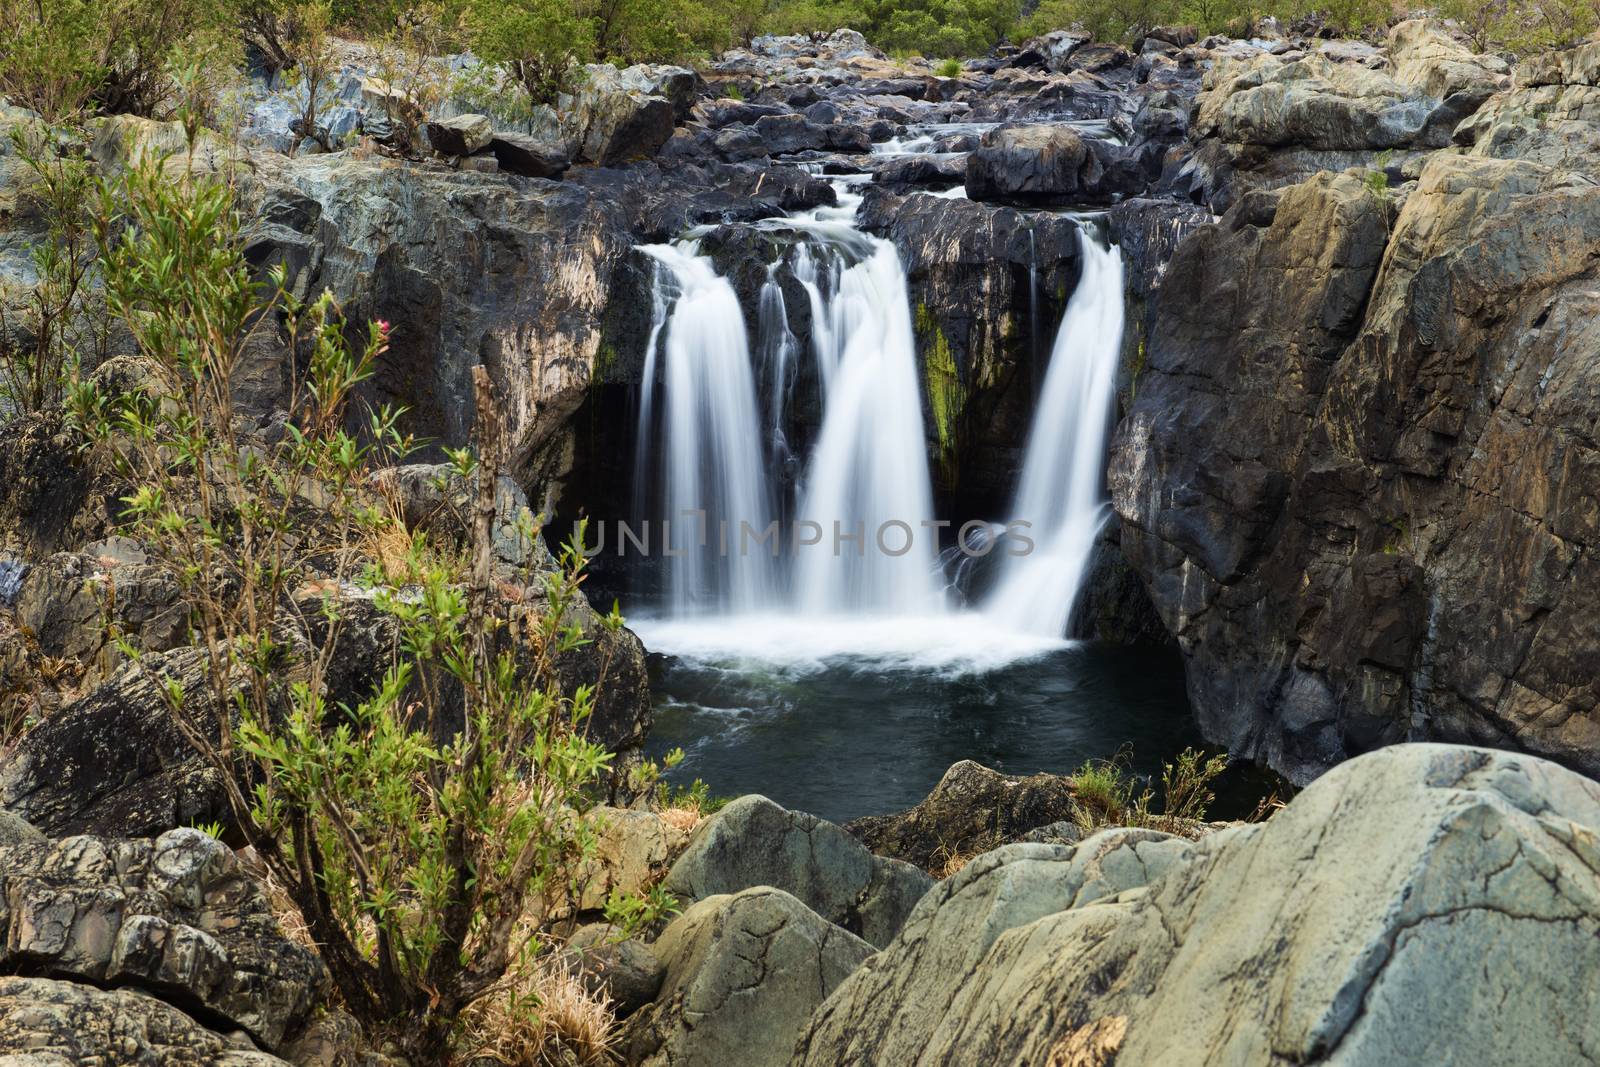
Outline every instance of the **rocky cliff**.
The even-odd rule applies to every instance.
[[[1451,48],[1439,33],[1409,23],[1395,29],[1381,73],[1355,63],[1345,75],[1314,57],[1273,57],[1213,70],[1198,104],[1203,140],[1194,158],[1227,154],[1235,161],[1226,215],[1179,245],[1156,295],[1137,395],[1115,439],[1109,473],[1126,551],[1187,658],[1190,696],[1207,736],[1305,781],[1343,758],[1403,739],[1447,739],[1526,748],[1592,773],[1600,768],[1593,661],[1600,643],[1595,624],[1596,381],[1592,358],[1594,262],[1600,247],[1600,200],[1585,145],[1600,77],[1600,48],[1590,46],[1522,63],[1506,85],[1491,62]],[[1409,153],[1402,164],[1368,154],[1356,169],[1284,184],[1309,149],[1323,165],[1361,141]]]

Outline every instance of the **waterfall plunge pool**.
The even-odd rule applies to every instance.
[[[646,751],[655,758],[678,746],[687,755],[667,780],[679,784],[702,778],[715,796],[758,792],[783,805],[836,821],[901,810],[922,800],[952,764],[968,758],[1010,774],[1069,773],[1087,762],[1127,752],[1133,772],[1152,776],[1183,747],[1201,743],[1188,712],[1181,662],[1175,649],[1042,639],[1001,629],[978,613],[918,619],[801,619],[775,616],[719,617],[694,621],[630,620],[652,654],[652,685],[658,717]]]

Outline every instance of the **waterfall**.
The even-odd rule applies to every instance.
[[[647,374],[653,376],[657,335],[662,336],[663,418],[660,447],[662,508],[654,514],[671,525],[656,528],[668,565],[672,608],[680,616],[712,610],[750,611],[771,605],[775,590],[772,559],[760,546],[741,550],[741,522],[758,533],[772,520],[756,392],[743,315],[733,288],[698,251],[695,241],[640,247],[664,269],[656,272],[655,305],[665,325],[652,330]],[[651,441],[653,387],[647,384],[641,405],[640,441]]]
[[[795,375],[795,357],[799,342],[789,328],[786,301],[777,278],[781,260],[775,260],[769,267],[758,301],[758,334],[761,343],[762,365],[768,389],[766,418],[767,442],[774,463],[781,464],[789,457],[789,447],[784,428],[784,420]]]
[[[853,219],[861,198],[841,190],[839,207],[800,215],[780,223],[808,236],[818,249],[796,252],[796,272],[812,301],[814,352],[824,390],[824,417],[807,470],[797,518],[820,537],[819,544],[798,546],[794,585],[797,607],[807,614],[924,614],[944,606],[935,533],[927,523],[934,519],[907,277],[894,245],[856,229]],[[831,292],[824,292],[816,270],[819,256],[832,267]]]
[[[1095,542],[1108,512],[1103,490],[1105,449],[1111,419],[1124,316],[1123,265],[1118,249],[1102,246],[1082,227],[1079,236],[1082,271],[1057,333],[1030,432],[1021,476],[1012,511],[1014,521],[1029,522],[1033,551],[1005,559],[1000,579],[989,598],[988,612],[1007,625],[1030,633],[1058,637],[1066,633]]]

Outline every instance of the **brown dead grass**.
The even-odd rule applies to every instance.
[[[456,1049],[463,1062],[482,1057],[513,1067],[563,1067],[575,1063],[584,1067],[609,1067],[619,1062],[616,1050],[616,1021],[608,998],[589,992],[567,964],[554,954],[546,953],[526,967],[515,968],[497,988],[461,1013],[462,1032]]]

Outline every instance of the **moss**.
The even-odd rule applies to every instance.
[[[926,305],[919,303],[916,314],[916,325],[924,357],[925,386],[943,463],[953,467],[956,450],[956,425],[965,403],[966,395],[949,341]]]

